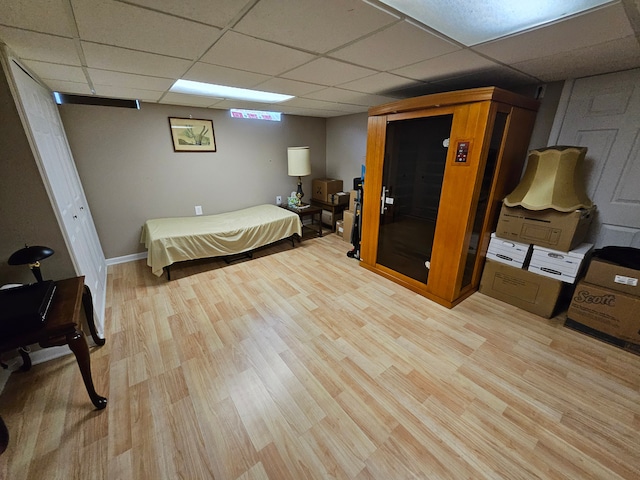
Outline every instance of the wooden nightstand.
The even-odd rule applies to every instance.
[[[311,205],[318,208],[326,210],[331,211],[332,215],[332,223],[331,227],[333,232],[337,231],[336,230],[336,215],[349,208],[349,203],[339,204],[337,205],[314,199],[311,200]]]
[[[286,209],[295,213],[299,216],[304,230],[305,227],[310,228],[318,233],[318,236],[322,237],[322,208],[321,208],[307,204],[303,204],[302,208],[291,207],[287,205],[283,204],[281,207]],[[310,216],[312,220],[312,226],[305,225],[303,219],[308,216]],[[317,215],[318,218],[317,231],[313,226],[315,223],[314,217]]]

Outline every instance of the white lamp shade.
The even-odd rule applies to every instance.
[[[311,174],[311,169],[309,147],[288,147],[288,176],[306,176]]]

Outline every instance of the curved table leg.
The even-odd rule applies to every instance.
[[[94,320],[93,311],[93,305],[92,296],[89,287],[86,285],[84,285],[84,289],[82,297],[82,302],[91,336],[96,345],[101,346],[105,344],[106,340],[99,337],[96,328]]]
[[[90,364],[90,358],[88,345],[84,333],[77,330],[75,332],[67,335],[66,339],[70,348],[76,357],[83,379],[86,388],[90,398],[95,407],[100,410],[105,408],[107,405],[107,399],[97,394],[92,379]]]
[[[25,372],[30,370],[32,366],[32,362],[29,354],[30,350],[26,347],[19,347],[18,351],[23,361],[23,363],[21,367],[20,366],[20,370]]]
[[[2,419],[1,415],[0,418],[0,454],[2,454],[6,449],[8,445],[9,441],[9,433],[7,428],[6,425]]]

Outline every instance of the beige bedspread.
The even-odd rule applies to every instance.
[[[295,233],[302,235],[302,225],[298,215],[278,206],[265,204],[236,211],[214,215],[205,216],[165,218],[147,220],[143,227],[141,241],[148,250],[147,264],[152,268],[152,273],[161,277],[164,267],[179,261],[243,253],[288,237]]]

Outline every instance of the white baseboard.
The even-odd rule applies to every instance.
[[[107,266],[131,262],[147,258],[147,252],[142,252],[133,254],[117,257],[106,259]]]

